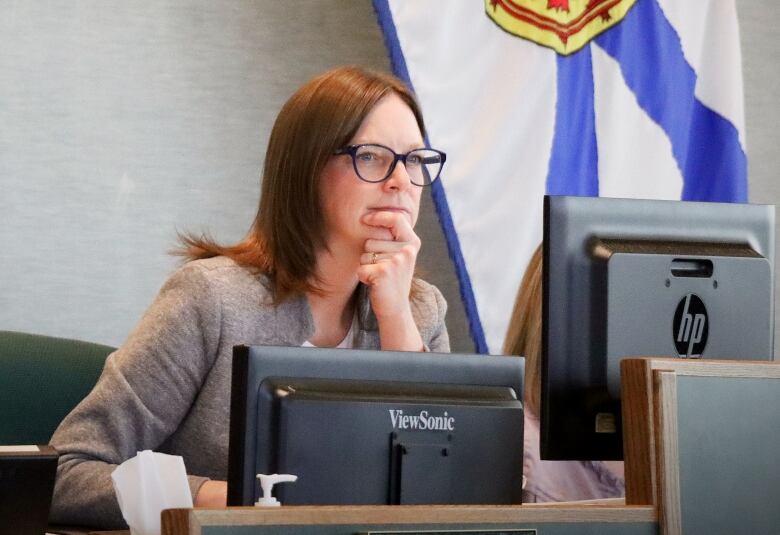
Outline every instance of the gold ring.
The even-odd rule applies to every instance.
[[[371,254],[371,264],[376,264],[377,260],[377,253],[373,252]]]

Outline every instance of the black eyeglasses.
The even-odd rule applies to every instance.
[[[434,182],[439,176],[446,158],[446,154],[438,150],[426,148],[415,149],[403,154],[395,153],[391,148],[377,144],[358,144],[345,147],[336,151],[334,155],[351,155],[354,169],[359,178],[365,181],[374,183],[386,180],[390,177],[399,161],[403,162],[412,183],[418,186],[427,186]]]

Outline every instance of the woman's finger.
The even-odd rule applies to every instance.
[[[365,241],[364,250],[369,253],[390,253],[399,252],[409,242],[398,241],[394,241],[371,239]]]
[[[363,222],[370,226],[380,227],[388,229],[394,241],[409,241],[416,237],[413,230],[407,215],[401,212],[383,211],[373,211],[363,217]]]
[[[391,260],[395,253],[368,252],[370,253],[363,253],[360,258],[361,265],[366,265],[377,264],[381,262]]]

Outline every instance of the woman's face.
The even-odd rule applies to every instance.
[[[379,211],[399,212],[413,228],[417,220],[422,188],[411,183],[404,165],[399,161],[388,180],[372,184],[360,179],[355,173],[350,155],[331,156],[320,177],[319,188],[326,228],[326,238],[329,248],[349,248],[361,252],[367,239],[394,239],[388,229],[366,225],[362,220],[368,213]],[[385,145],[400,154],[424,146],[421,133],[413,112],[400,97],[393,93],[382,98],[367,115],[349,145],[368,143]]]

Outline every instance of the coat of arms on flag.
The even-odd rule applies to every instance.
[[[620,21],[637,0],[485,0],[485,12],[495,23],[508,32],[553,49],[560,54],[567,55],[579,50],[597,35]]]

